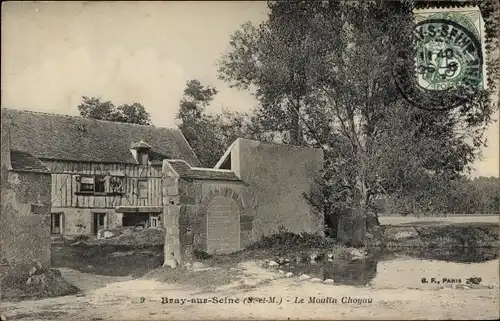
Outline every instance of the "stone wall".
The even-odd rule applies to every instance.
[[[258,205],[254,196],[250,189],[241,182],[236,181],[192,180],[186,180],[179,177],[166,161],[164,161],[164,218],[166,234],[165,253],[166,264],[171,266],[186,259],[190,259],[194,250],[212,253],[227,253],[239,250],[251,244],[253,237],[253,221]]]
[[[2,124],[1,173],[1,200],[0,223],[0,252],[2,265],[18,267],[22,269],[32,267],[34,259],[46,267],[50,266],[50,246],[51,242],[50,231],[51,175],[46,173],[28,172],[16,172],[10,171],[10,152],[7,128]]]
[[[33,265],[33,260],[37,260],[44,266],[50,266],[50,201],[51,179],[50,174],[6,172],[2,170],[1,179],[1,198],[0,243],[1,261],[11,266],[20,264]]]
[[[257,241],[262,235],[269,235],[277,232],[279,228],[283,227],[290,232],[297,233],[306,232],[324,234],[324,217],[309,204],[303,195],[310,193],[315,184],[319,182],[323,165],[323,153],[321,149],[259,142],[239,138],[235,143],[231,155],[231,168],[249,188],[255,194],[258,204],[253,229],[253,240]]]
[[[237,139],[231,147],[230,152],[220,161],[238,176],[241,180],[227,180],[195,179],[190,176],[180,176],[165,159],[163,163],[163,191],[164,219],[166,230],[165,263],[172,266],[191,257],[193,251],[197,250],[212,253],[230,253],[244,248],[266,235],[276,233],[282,227],[290,232],[297,233],[306,232],[324,235],[324,221],[323,214],[314,209],[309,203],[306,198],[320,181],[323,164],[323,152],[319,149],[264,143],[242,139]]]
[[[241,249],[251,244],[253,236],[253,221],[258,205],[254,196],[250,189],[241,182],[198,180],[190,181],[180,180],[179,188],[183,206],[180,213],[180,226],[181,236],[189,229],[193,235],[193,248],[211,253],[216,249],[218,253],[226,253]],[[234,216],[238,221],[238,227],[229,231],[226,235],[216,228],[221,225],[227,228],[234,225]],[[235,233],[239,233],[235,241],[230,234]],[[222,215],[223,212],[231,212],[226,215]]]

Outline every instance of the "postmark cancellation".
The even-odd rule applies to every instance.
[[[479,7],[442,7],[442,8],[414,9],[415,25],[414,33],[416,46],[416,55],[415,60],[418,86],[424,89],[432,91],[441,91],[460,86],[471,87],[477,89],[487,89],[485,49],[484,23]]]

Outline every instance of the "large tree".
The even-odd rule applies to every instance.
[[[110,101],[104,101],[99,98],[94,97],[82,96],[82,102],[77,106],[81,116],[87,118],[110,121],[143,125],[148,125],[152,126],[150,115],[142,104],[135,102],[131,104],[125,104],[116,106]]]
[[[483,131],[489,123],[493,109],[487,92],[478,90],[461,98],[455,109],[440,105],[440,111],[422,110],[404,98],[394,73],[394,66],[413,66],[412,36],[413,28],[412,4],[408,2],[396,2],[279,1],[269,3],[270,14],[267,20],[257,26],[246,23],[230,37],[232,50],[219,61],[219,77],[237,88],[250,89],[261,104],[257,114],[265,129],[289,132],[289,143],[322,147],[325,152],[325,185],[318,205],[340,213],[338,235],[342,241],[358,246],[362,244],[366,228],[377,223],[376,213],[371,210],[374,199],[381,196],[396,200],[394,206],[406,212],[425,212],[443,205],[442,196],[449,184],[464,172],[476,158],[483,143]],[[444,104],[455,104],[454,96],[449,94],[438,102]],[[427,104],[424,100],[416,102],[420,106]]]

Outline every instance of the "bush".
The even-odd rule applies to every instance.
[[[195,259],[207,259],[212,257],[213,256],[204,251],[196,249],[193,250],[193,255]]]
[[[74,237],[72,241],[72,242],[76,243],[77,242],[87,241],[91,238],[87,235],[79,235],[75,237]]]
[[[335,241],[316,234],[303,232],[299,234],[292,233],[280,228],[277,233],[269,236],[263,236],[260,241],[257,242],[248,247],[249,250],[256,249],[276,249],[280,248],[287,249],[310,248],[326,248],[334,245]]]

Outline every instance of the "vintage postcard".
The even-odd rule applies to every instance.
[[[0,312],[0,320],[258,320],[499,319],[500,182],[499,167],[500,4],[498,0],[468,1],[176,1],[2,2],[1,119]]]

